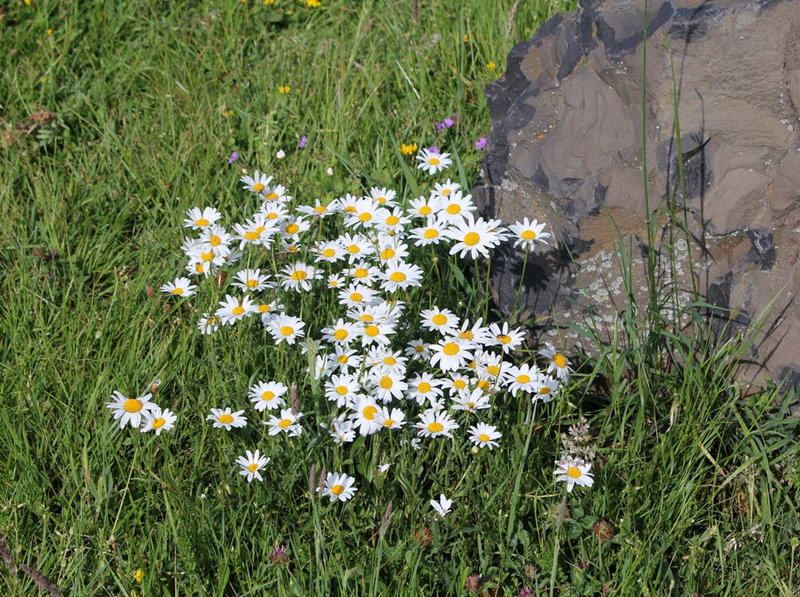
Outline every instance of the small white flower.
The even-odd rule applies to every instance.
[[[331,177],[334,175],[334,172],[332,167],[328,167],[326,170],[326,174]]]
[[[282,149],[277,151],[276,156],[277,159],[280,160],[284,159],[286,156],[285,152]]]
[[[439,516],[443,518],[445,516],[449,513],[453,502],[450,499],[446,498],[444,494],[440,494],[439,501],[434,500],[430,500],[430,503]]]

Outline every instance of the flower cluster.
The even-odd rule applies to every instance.
[[[556,469],[553,474],[557,475],[556,480],[567,482],[567,493],[571,492],[575,485],[589,487],[593,485],[594,481],[593,476],[590,472],[595,455],[587,422],[582,416],[578,423],[569,427],[568,432],[561,435],[561,439],[563,454],[562,458],[555,462]],[[557,368],[560,362],[564,370],[568,370],[568,361],[564,360],[557,363],[553,360],[552,365]]]
[[[215,207],[188,209],[183,225],[196,234],[184,240],[185,274],[160,288],[172,297],[207,297],[221,291],[225,297],[200,317],[197,326],[201,334],[216,334],[222,329],[251,322],[264,327],[276,346],[285,346],[286,350],[311,351],[312,374],[329,404],[329,418],[322,423],[334,444],[347,445],[360,436],[398,433],[416,449],[422,442],[454,437],[462,429],[475,450],[497,448],[503,435],[487,418],[503,396],[523,397],[534,402],[552,400],[570,373],[569,362],[551,345],[539,353],[548,363],[541,369],[534,362],[514,363],[514,353],[526,340],[523,331],[506,323],[488,323],[427,303],[424,308],[406,302],[413,289],[422,287],[426,276],[419,257],[437,251],[472,260],[489,257],[491,251],[507,240],[530,251],[549,237],[540,223],[526,219],[507,228],[500,220],[477,217],[472,197],[449,179],[435,184],[429,194],[400,201],[395,190],[373,187],[366,195],[345,195],[326,203],[300,204],[268,175],[257,171],[240,179],[259,207],[242,221],[225,228]],[[268,436],[301,437],[305,419],[296,396],[287,408],[288,380],[260,380],[250,386],[248,397],[256,415],[229,407],[212,409],[206,418],[217,428],[230,430],[247,426],[249,420],[263,416]],[[298,294],[332,292],[338,305],[316,331],[299,309]],[[150,395],[131,401],[122,396],[109,406],[122,421],[137,426],[151,412]],[[357,492],[353,476],[329,472],[319,493],[333,501],[347,501]],[[270,460],[258,450],[248,451],[236,461],[247,481],[262,480],[260,472]],[[418,168],[432,175],[442,171],[452,163],[449,154],[421,149],[417,156]],[[443,517],[451,505],[443,495],[435,510]],[[159,411],[160,426],[170,428],[174,420]],[[216,276],[222,268],[234,268],[232,275]],[[326,230],[342,230],[332,237],[323,236]]]

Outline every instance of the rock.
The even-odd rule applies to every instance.
[[[485,89],[492,121],[487,152],[473,195],[483,215],[501,218],[507,225],[528,216],[548,223],[554,236],[550,251],[530,255],[519,299],[516,294],[522,272],[521,255],[509,249],[495,257],[492,273],[496,300],[506,315],[521,305],[523,318],[535,318],[544,325],[543,334],[594,352],[567,324],[583,324],[591,313],[606,342],[611,340],[618,313],[629,306],[631,295],[640,306],[647,303],[648,255],[642,145],[646,146],[647,190],[656,225],[653,246],[658,257],[655,273],[664,296],[674,291],[681,304],[665,305],[664,310],[687,307],[697,297],[715,307],[704,311],[719,341],[742,331],[756,334],[750,351],[754,364],[740,370],[743,381],[761,384],[768,378],[800,386],[800,309],[795,295],[800,288],[800,7],[798,0],[679,0],[650,2],[648,11],[645,125],[642,116],[644,36],[644,3],[610,0],[584,3],[576,12],[558,14],[541,27],[533,39],[518,45],[509,53],[505,74]],[[685,193],[681,189],[678,170],[679,155],[673,107],[673,71],[677,94]],[[689,230],[689,236],[669,224],[668,207]],[[621,267],[618,247],[624,245],[629,267]],[[770,309],[763,323],[758,315]]]

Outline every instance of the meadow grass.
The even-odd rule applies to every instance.
[[[469,190],[483,156],[474,143],[489,131],[482,88],[501,73],[506,52],[566,3],[498,1],[420,2],[416,22],[410,0],[293,2],[65,2],[30,0],[0,8],[2,155],[0,162],[0,256],[2,400],[0,415],[0,527],[11,561],[41,571],[65,594],[311,595],[468,594],[481,574],[484,594],[653,594],[797,594],[797,419],[787,413],[790,400],[773,390],[745,398],[728,377],[747,346],[715,343],[698,304],[689,309],[690,331],[660,315],[659,305],[632,306],[620,313],[619,340],[592,357],[570,354],[575,372],[551,403],[534,405],[525,397],[498,396],[491,419],[504,434],[497,449],[472,451],[464,424],[452,440],[434,439],[412,448],[410,421],[402,435],[375,434],[339,448],[318,425],[330,411],[305,357],[284,344],[276,346],[259,326],[240,324],[206,337],[196,330],[203,296],[179,302],[157,290],[184,270],[182,218],[189,207],[215,205],[231,224],[254,210],[253,197],[240,189],[241,169],[266,171],[302,204],[366,192],[373,186],[394,188],[403,202],[428,192],[433,181],[399,151],[401,144],[437,145],[456,161],[446,174]],[[480,282],[469,277],[472,262],[431,251],[423,289],[409,292],[410,312],[437,306],[471,318],[494,313]],[[298,383],[300,409],[307,414],[303,436],[267,436],[247,398],[248,387],[260,378]],[[119,426],[105,406],[114,390],[136,396],[157,376],[162,382],[153,400],[179,414],[177,426],[157,437]],[[595,453],[594,486],[568,492],[553,479],[554,462],[562,453],[560,435],[584,416]],[[300,294],[294,307],[315,339],[339,307],[330,293]],[[358,491],[348,503],[331,502],[313,490],[324,468],[354,475]],[[204,420],[211,407],[247,408],[248,428],[225,433]],[[246,483],[234,460],[256,446],[272,458],[260,482]],[[22,596],[37,591],[32,577],[3,569],[0,593]],[[451,513],[439,518],[428,503],[443,493],[454,501]],[[538,346],[518,351],[514,360],[534,362]],[[455,115],[455,126],[438,133],[433,124]],[[579,332],[593,339],[591,320]],[[285,545],[285,561],[274,551]]]

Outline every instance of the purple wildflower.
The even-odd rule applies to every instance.
[[[481,137],[475,142],[475,146],[478,150],[482,149],[486,146],[487,142],[487,138],[485,137]]]
[[[533,594],[533,593],[532,589],[525,587],[524,587],[520,590],[519,595],[519,597],[528,597]]]
[[[427,148],[428,152],[438,155],[441,153],[439,149],[436,145],[434,145]]]
[[[437,133],[441,133],[445,128],[445,123],[441,122],[436,122],[435,124],[435,128]]]
[[[307,143],[307,138],[304,134],[300,139],[299,148],[301,148],[301,149],[305,147]]]
[[[236,161],[238,157],[238,153],[235,151],[233,151],[231,155],[228,159],[228,164],[231,164]]]
[[[286,554],[286,547],[282,545],[280,547],[276,541],[273,552],[270,554],[269,558],[273,564],[278,565],[283,565],[288,563],[288,557]]]
[[[446,118],[443,123],[446,128],[449,128],[453,126],[454,124],[454,120],[450,118]]]

